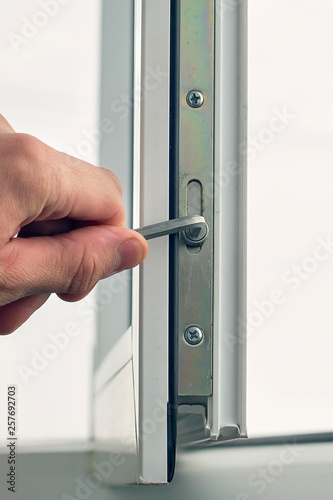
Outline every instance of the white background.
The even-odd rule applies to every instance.
[[[333,255],[327,254],[327,260],[317,263],[311,260],[319,239],[333,238],[333,129],[332,62],[333,32],[331,28],[333,5],[329,0],[249,0],[249,134],[250,140],[248,226],[248,301],[249,319],[248,360],[248,428],[249,436],[324,431],[333,429],[332,363]],[[38,1],[1,0],[0,48],[1,68],[0,89],[1,111],[18,131],[32,133],[57,149],[76,151],[86,132],[96,128],[98,123],[100,17],[100,2],[70,0],[41,28],[15,52],[8,38],[9,33],[20,34],[26,18],[31,21],[42,10]],[[53,298],[12,336],[0,338],[0,426],[5,427],[5,399],[7,384],[17,384],[19,397],[19,431],[21,440],[32,442],[88,439],[90,420],[90,388],[95,324],[80,315],[80,304],[67,304]],[[34,376],[28,377],[26,385],[19,373],[19,366],[31,367],[36,349],[40,354],[50,342],[49,334],[63,332],[71,321],[78,325],[81,332]],[[298,264],[314,271],[304,271],[297,290],[293,290],[290,278],[293,267]],[[278,132],[272,129],[272,118],[285,110],[291,116]],[[86,160],[98,163],[98,146],[92,142],[88,152],[80,155]],[[274,289],[280,290],[281,304],[272,306],[267,303]],[[259,312],[264,301],[267,313]],[[93,298],[84,306],[93,308]],[[260,326],[251,327],[254,317]]]
[[[316,264],[303,260],[312,256],[319,237],[333,241],[333,74],[332,59],[333,37],[332,25],[333,5],[330,0],[249,0],[249,137],[267,140],[268,135],[262,132],[268,125],[276,110],[286,109],[294,117],[282,132],[276,133],[269,144],[259,143],[261,151],[255,150],[249,162],[248,251],[248,313],[258,310],[254,302],[268,299],[273,289],[280,289],[286,299],[248,338],[248,426],[250,435],[296,433],[315,431],[333,430],[333,395],[332,391],[333,369],[332,357],[333,345],[333,254],[319,264],[314,272],[305,272],[298,289],[293,291],[290,284],[282,281],[284,274],[298,264],[314,269]]]
[[[92,131],[98,125],[99,83],[100,1],[91,2],[72,0],[63,5],[58,4],[58,11],[55,15],[46,17],[47,21],[26,43],[18,44],[15,52],[8,37],[11,32],[20,35],[27,21],[43,23],[43,14],[38,19],[38,13],[43,12],[39,1],[1,0],[0,41],[1,76],[0,80],[1,112],[17,131],[33,134],[53,147],[66,151],[77,151],[79,146],[83,159],[94,163],[98,162],[98,145],[90,141],[90,147],[81,151],[79,145],[85,138],[84,131]],[[7,385],[15,383],[18,387],[18,426],[20,442],[31,442],[88,439],[90,430],[90,391],[95,324],[90,315],[79,313],[93,307],[93,299],[88,299],[84,305],[63,302],[55,296],[13,335],[0,338],[0,422],[0,428],[5,429],[5,401]],[[54,358],[47,360],[43,354],[52,355],[56,350],[47,347],[50,343],[49,334],[59,334],[69,329],[71,323],[75,323],[78,334],[71,339],[67,333],[68,344],[64,349],[60,349]],[[39,367],[35,375],[21,376],[22,366],[33,369]],[[47,362],[36,361],[36,350]],[[6,436],[2,431],[0,438]]]

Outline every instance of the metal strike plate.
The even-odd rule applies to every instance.
[[[178,149],[178,172],[177,176],[179,199],[178,215],[183,217],[198,213],[204,217],[209,227],[213,228],[214,172],[214,131],[213,127],[214,109],[214,0],[180,0],[179,44],[178,115],[179,144]],[[177,289],[179,299],[178,310],[178,394],[182,399],[212,395],[212,347],[213,309],[213,232],[211,231],[203,245],[189,245],[185,238],[178,240],[177,257],[178,280]],[[191,326],[202,332],[202,341],[194,343],[187,341],[186,333]]]

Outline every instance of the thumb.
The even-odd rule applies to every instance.
[[[72,300],[77,300],[90,291],[99,280],[121,271],[138,265],[147,255],[148,247],[146,240],[136,232],[125,228],[106,225],[80,227],[72,231],[54,236],[47,236],[27,238],[15,238],[4,245],[0,252],[1,283],[0,288],[0,306],[14,301],[26,296],[44,294],[55,292],[67,300],[72,296]]]

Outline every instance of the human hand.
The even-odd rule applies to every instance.
[[[54,292],[65,301],[78,301],[89,293],[100,279],[137,265],[146,257],[148,250],[146,240],[136,232],[123,227],[125,215],[119,181],[113,173],[55,150],[30,135],[16,133],[5,119],[0,114],[0,327],[0,334],[11,333],[27,320],[48,298]]]

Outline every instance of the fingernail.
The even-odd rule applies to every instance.
[[[144,250],[141,243],[137,240],[133,238],[120,245],[120,246],[117,250],[117,254],[116,267],[115,271],[120,271],[134,267],[142,261],[144,257]]]

